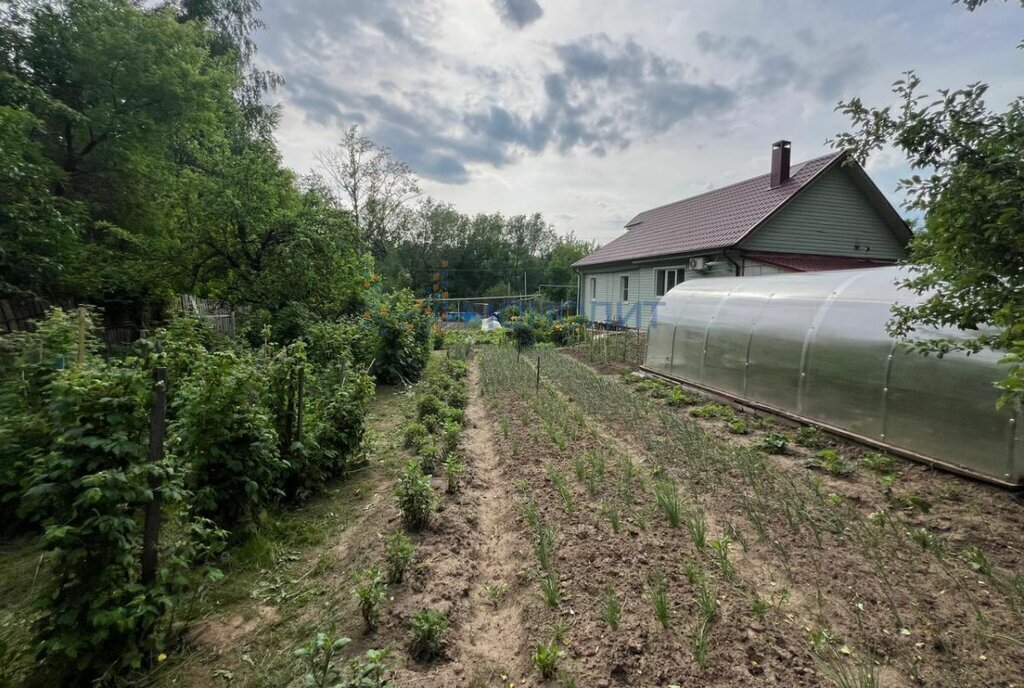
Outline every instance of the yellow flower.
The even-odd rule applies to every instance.
[[[164,653],[160,653],[157,657],[157,662],[160,663],[164,662],[167,659],[167,655]]]

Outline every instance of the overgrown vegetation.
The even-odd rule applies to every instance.
[[[303,343],[283,347],[268,340],[258,349],[218,337],[194,320],[180,319],[119,357],[100,357],[99,333],[92,314],[85,309],[72,316],[55,308],[36,331],[5,339],[5,367],[0,376],[1,435],[24,450],[4,464],[2,501],[13,529],[41,528],[44,547],[54,552],[51,586],[39,599],[40,617],[36,637],[37,671],[52,678],[69,671],[107,681],[147,667],[159,653],[176,643],[201,587],[220,578],[219,558],[226,545],[246,542],[260,527],[266,509],[301,502],[358,463],[364,429],[363,418],[374,382],[344,351],[334,359],[308,358]],[[157,389],[166,399],[166,422],[152,419]],[[154,386],[153,370],[166,370],[167,381]],[[165,435],[162,446],[151,434],[154,427]],[[296,392],[303,379],[301,402]]]

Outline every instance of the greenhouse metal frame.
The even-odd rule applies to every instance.
[[[1024,447],[1017,428],[1020,408],[997,408],[1000,391],[995,384],[1006,375],[998,352],[987,349],[971,355],[961,352],[924,356],[889,336],[885,328],[894,304],[913,305],[925,298],[899,286],[909,267],[883,267],[870,269],[695,280],[678,285],[660,300],[648,330],[645,371],[703,389],[740,403],[810,424],[904,456],[1006,486],[1024,486]],[[915,332],[914,337],[966,338],[965,332],[950,329]]]

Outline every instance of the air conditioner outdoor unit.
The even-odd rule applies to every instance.
[[[707,269],[707,259],[704,257],[695,257],[689,259],[689,263],[688,265],[689,269],[699,272],[701,272]]]

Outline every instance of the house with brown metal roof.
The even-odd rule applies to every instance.
[[[906,258],[906,247],[911,237],[910,229],[860,165],[843,152],[834,152],[797,164],[790,164],[791,143],[783,140],[773,144],[769,173],[640,213],[627,223],[624,234],[573,264],[579,276],[580,311],[592,322],[645,329],[660,298],[670,289],[687,280],[746,275],[751,276],[798,271],[835,270],[891,264]]]

